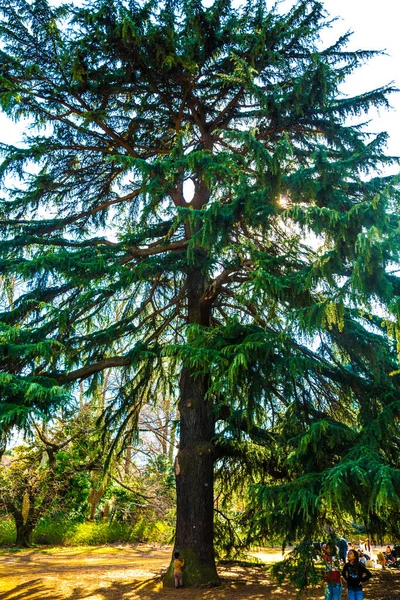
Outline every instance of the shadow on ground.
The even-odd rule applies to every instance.
[[[201,587],[184,588],[178,591],[173,588],[163,588],[160,577],[144,580],[108,581],[96,575],[97,586],[93,581],[89,583],[87,570],[83,575],[86,580],[75,586],[72,578],[65,579],[62,572],[57,586],[53,578],[33,579],[21,583],[14,588],[0,594],[0,600],[42,600],[47,597],[53,600],[257,600],[276,599],[295,600],[296,596],[295,591],[288,586],[279,586],[270,580],[264,567],[243,567],[233,563],[223,566],[222,579],[222,586],[213,588]],[[309,595],[308,598],[318,600],[324,597],[320,591],[314,595]]]
[[[264,566],[245,567],[236,563],[221,564],[220,570],[222,585],[216,588],[185,588],[178,590],[161,587],[160,570],[167,565],[168,553],[144,551],[139,553],[132,550],[124,553],[106,554],[96,557],[91,553],[72,552],[67,556],[61,552],[54,556],[37,553],[30,553],[20,557],[8,556],[0,560],[0,600],[284,600],[296,600],[295,590],[289,586],[280,586],[270,578]],[[393,600],[400,597],[400,570],[374,571],[372,582],[365,586],[365,600]],[[324,596],[323,587],[307,595],[307,600],[322,600]]]

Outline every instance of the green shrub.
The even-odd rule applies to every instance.
[[[64,541],[68,545],[74,546],[87,545],[100,545],[104,544],[130,541],[131,528],[127,525],[116,523],[97,523],[88,522],[75,525],[73,530],[68,531]]]
[[[69,532],[73,529],[74,525],[67,521],[47,521],[39,523],[39,524],[34,531],[33,536],[33,540],[35,544],[44,545],[52,545],[54,546],[63,544],[65,539]]]
[[[13,520],[6,519],[2,519],[0,522],[0,546],[9,546],[14,544],[16,539],[16,531],[15,524]]]
[[[135,524],[132,530],[130,541],[133,542],[148,542],[146,541],[165,543],[170,543],[172,532],[172,528],[169,523],[162,521],[149,521],[143,517]]]
[[[33,532],[33,540],[34,544],[57,546],[61,545],[76,546],[88,546],[130,542],[150,542],[170,543],[172,532],[171,525],[163,521],[150,521],[143,517],[134,525],[115,522],[94,522],[74,523],[70,521],[54,520],[42,520]],[[9,546],[15,544],[16,534],[14,520],[2,519],[0,523],[0,546]]]
[[[151,522],[146,521],[146,519],[142,517],[135,525],[132,530],[131,537],[131,541],[139,542],[143,542],[148,541],[151,534],[150,531],[152,524]]]
[[[167,544],[171,544],[171,540],[173,537],[173,528],[170,523],[163,521],[157,521],[155,524],[154,533],[153,531],[154,536],[151,541],[154,541]]]

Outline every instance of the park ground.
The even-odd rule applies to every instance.
[[[139,544],[134,546],[119,546],[86,548],[38,548],[20,551],[0,551],[0,600],[231,600],[296,600],[295,591],[289,586],[280,586],[272,580],[264,565],[245,566],[238,563],[225,563],[218,566],[223,585],[216,588],[184,588],[179,590],[162,588],[161,575],[168,565],[172,548],[152,545]],[[400,600],[400,570],[375,570],[373,579],[364,592],[366,600]],[[264,550],[253,555],[268,564],[281,559],[280,551],[276,549]],[[322,600],[324,596],[322,587],[303,596],[310,600]]]

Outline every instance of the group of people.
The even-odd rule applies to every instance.
[[[347,583],[348,595],[348,600],[363,600],[363,586],[372,576],[366,565],[367,561],[372,557],[362,550],[361,546],[356,550],[351,543],[348,543],[344,538],[340,538],[336,543],[332,541],[322,545],[322,553],[325,563],[324,580],[326,584],[325,600],[341,600],[342,590],[342,582]],[[174,566],[173,564],[175,588],[183,587],[183,577],[182,570],[184,566],[184,561],[180,556],[179,552],[174,552]],[[378,563],[384,566],[393,564],[396,560],[396,556],[389,545],[384,553],[378,553]],[[370,550],[370,546],[367,539],[368,545],[365,543],[365,550]]]
[[[377,561],[383,568],[388,567],[394,567],[398,566],[397,560],[400,556],[398,556],[398,546],[393,551],[389,545],[386,548],[385,552],[379,552],[377,555]]]
[[[342,592],[342,580],[347,584],[349,600],[363,600],[363,585],[372,577],[371,573],[361,561],[358,551],[352,548],[347,549],[347,556],[343,558],[343,552],[344,544],[338,541],[338,548],[334,542],[329,542],[325,544],[324,551],[325,568],[324,579],[326,583],[326,589],[325,600],[340,600]]]

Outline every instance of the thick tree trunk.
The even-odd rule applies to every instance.
[[[24,547],[26,548],[31,547],[32,543],[32,538],[34,527],[28,524],[24,524],[17,528],[16,541],[16,546],[20,547]]]
[[[216,570],[213,543],[213,488],[214,452],[212,441],[214,434],[214,420],[212,404],[205,399],[208,383],[208,377],[194,377],[193,371],[186,365],[182,370],[180,382],[180,439],[179,450],[175,463],[175,470],[177,497],[177,515],[175,545],[174,552],[178,550],[185,563],[183,574],[184,585],[203,584],[218,584],[219,580]],[[208,325],[210,321],[210,307],[201,301],[204,290],[204,279],[198,272],[188,275],[188,286],[189,322]],[[164,581],[164,585],[173,585],[173,559]]]
[[[32,544],[32,537],[35,526],[30,522],[24,522],[24,518],[21,512],[13,507],[13,510],[11,511],[14,518],[16,529],[16,546],[21,547],[30,547]]]
[[[214,431],[214,421],[211,403],[204,400],[206,389],[206,381],[202,378],[195,379],[189,369],[184,368],[181,375],[180,423],[180,447],[175,464],[177,499],[177,515],[175,548],[185,560],[184,577],[185,585],[210,583],[216,583],[218,579],[215,564],[213,544],[213,487],[214,453],[212,442]]]

